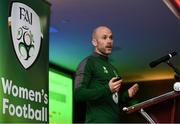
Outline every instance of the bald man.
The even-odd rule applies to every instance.
[[[109,63],[108,59],[108,55],[111,54],[113,46],[113,37],[112,32],[108,27],[104,26],[99,26],[93,31],[92,36],[92,43],[95,49],[93,53],[89,56],[84,59],[79,65],[76,72],[75,78],[75,82],[74,97],[76,101],[82,101],[86,102],[87,105],[86,118],[85,122],[88,123],[116,123],[121,122],[121,117],[122,105],[127,102],[128,99],[133,97],[139,89],[137,84],[134,85],[126,91],[124,92],[121,91],[120,88],[122,84],[122,79],[118,78],[118,73],[115,67]]]

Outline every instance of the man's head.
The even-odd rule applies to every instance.
[[[108,27],[104,26],[100,26],[98,27],[93,31],[92,38],[92,43],[94,46],[95,47],[95,51],[100,54],[106,56],[110,54],[111,54],[113,45],[112,32]]]

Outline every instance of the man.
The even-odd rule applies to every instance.
[[[98,122],[105,123],[103,122],[112,123],[120,122],[120,115],[122,110],[122,106],[127,100],[135,95],[139,88],[138,89],[138,84],[133,85],[133,86],[126,91],[127,92],[122,93],[120,89],[122,83],[122,79],[118,79],[118,75],[117,71],[108,61],[108,55],[111,54],[113,45],[113,39],[112,32],[108,27],[104,26],[99,26],[93,31],[92,38],[92,43],[95,48],[95,52],[93,54],[86,58],[80,63],[76,72],[75,80],[75,84],[74,97],[76,101],[85,101],[87,105],[86,118],[86,122],[89,123],[96,123]]]

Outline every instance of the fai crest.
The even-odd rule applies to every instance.
[[[22,3],[17,2],[13,2],[15,3],[12,3],[11,11],[11,15],[9,18],[9,26],[11,26],[11,32],[13,45],[17,56],[20,62],[23,66],[26,69],[30,67],[35,61],[39,53],[41,44],[42,36],[40,22],[39,16],[37,15],[35,11],[28,6]]]

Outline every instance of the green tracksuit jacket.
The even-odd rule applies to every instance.
[[[86,58],[80,63],[76,72],[75,81],[74,97],[76,101],[84,101],[87,103],[86,120],[87,123],[98,123],[96,122],[106,123],[104,122],[113,123],[120,122],[121,118],[120,113],[121,115],[122,108],[122,104],[126,102],[128,98],[128,93],[127,91],[123,93],[119,92],[118,95],[118,103],[116,103],[113,99],[113,95],[110,90],[108,84],[110,80],[112,78],[117,76],[117,72],[115,68],[108,62],[108,58],[104,56],[102,56],[94,52],[93,54]]]

